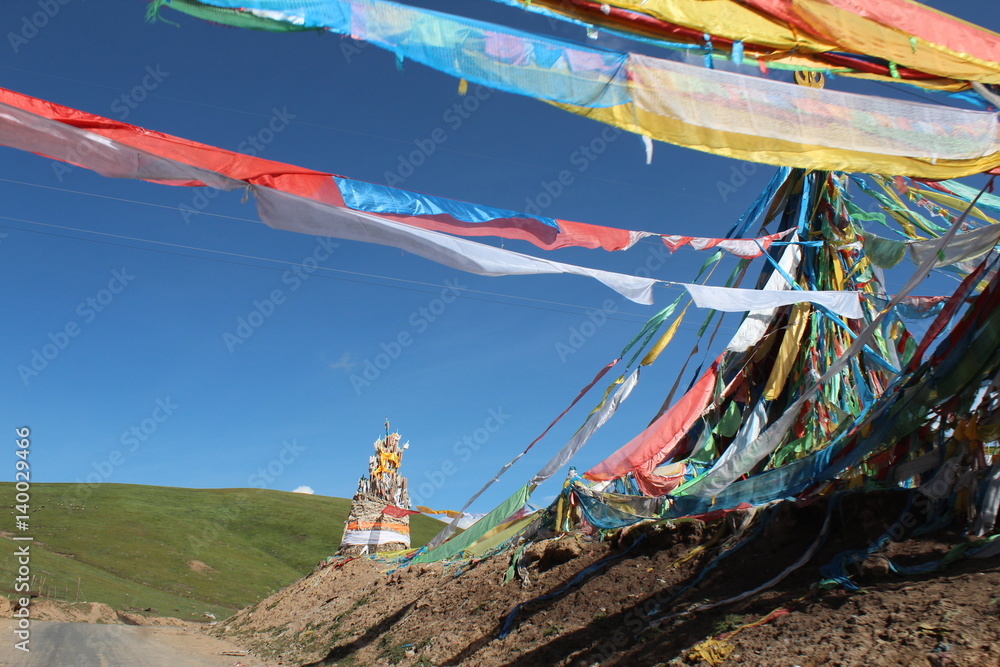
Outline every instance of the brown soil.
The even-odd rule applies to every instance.
[[[192,560],[186,563],[186,565],[191,571],[202,573],[211,571],[215,571],[215,569],[201,561],[197,560]]]
[[[125,611],[117,610],[103,603],[71,603],[40,598],[31,598],[31,619],[40,621],[135,625],[142,626],[201,627],[201,625],[175,618],[153,616],[134,610]],[[13,613],[12,600],[0,597],[0,618],[11,618]]]
[[[57,628],[66,624],[34,621],[32,625],[31,652],[27,653],[16,649],[12,641],[0,642],[0,664],[21,667],[66,667],[70,665],[132,665],[148,667],[270,667],[280,667],[276,663],[248,654],[230,642],[208,636],[196,627],[131,627],[78,623],[80,629],[67,633]],[[12,638],[18,625],[14,619],[0,620],[0,633]]]
[[[158,617],[135,611],[121,611],[100,603],[70,603],[33,597],[31,604],[31,621],[141,626],[135,630],[144,634],[139,635],[163,647],[184,656],[184,664],[232,666],[239,663],[246,667],[278,667],[279,663],[257,656],[224,639],[209,636],[205,631],[206,625],[169,617]],[[11,600],[0,596],[0,623],[7,634],[11,634],[15,622]],[[8,664],[7,658],[14,661],[9,664],[22,664],[15,659],[20,657],[9,642],[0,647],[0,665]]]
[[[469,564],[421,565],[386,573],[391,565],[366,558],[336,561],[239,613],[215,631],[261,655],[294,665],[563,665],[567,666],[701,664],[738,665],[1000,665],[1000,559],[960,560],[941,572],[912,578],[891,574],[884,559],[873,558],[851,571],[861,591],[819,590],[820,568],[845,549],[864,549],[904,510],[904,493],[850,494],[830,508],[826,499],[803,505],[787,503],[751,514],[739,511],[708,523],[692,520],[638,527],[607,542],[595,542],[580,534],[563,535],[528,547],[522,562],[530,583],[516,579],[502,583],[513,552]],[[904,565],[936,561],[965,538],[949,529],[891,544],[885,554]],[[681,613],[755,589],[801,558],[816,539],[829,513],[830,531],[813,558],[775,586],[750,598],[697,613]],[[626,551],[580,583],[548,600],[534,602],[520,610],[507,638],[498,638],[505,618],[516,605],[560,590],[586,567]],[[727,633],[766,617],[779,608],[788,610],[762,625]],[[724,547],[743,543],[716,562]]]

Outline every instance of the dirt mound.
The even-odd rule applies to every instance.
[[[175,618],[150,615],[151,610],[136,610],[120,611],[102,603],[90,603],[86,602],[72,603],[32,597],[30,608],[32,619],[45,621],[135,625],[147,626],[200,627],[200,624],[194,624]],[[0,618],[13,618],[13,601],[0,597]]]
[[[98,603],[69,603],[50,600],[42,598],[32,598],[30,608],[31,618],[38,620],[61,622],[106,623],[111,624],[120,623],[118,612],[106,604]],[[4,615],[9,616],[12,610],[6,609]]]
[[[201,623],[196,623],[172,617],[165,617],[153,615],[147,611],[139,611],[141,612],[130,611],[124,612],[118,611],[117,615],[121,623],[130,625],[143,626],[189,628],[200,629],[205,626]]]
[[[1000,665],[1000,559],[956,561],[941,573],[905,578],[891,573],[886,559],[872,558],[841,571],[863,587],[855,592],[817,586],[832,570],[819,570],[846,550],[864,550],[890,526],[879,518],[898,516],[905,506],[905,493],[868,493],[800,505],[787,503],[755,512],[735,512],[710,522],[687,520],[641,526],[602,543],[574,533],[532,545],[512,564],[512,551],[473,563],[420,565],[385,573],[389,566],[366,558],[337,560],[233,617],[219,632],[259,654],[297,665],[563,665],[567,666],[696,664],[733,665]],[[937,561],[964,538],[945,530],[891,544],[884,554],[903,566]],[[511,565],[523,575],[503,583]],[[786,569],[811,554],[803,563],[769,586]],[[709,608],[759,587],[761,592]]]
[[[192,560],[186,563],[186,565],[191,571],[202,573],[211,571],[215,571],[215,569],[201,561],[197,560]]]

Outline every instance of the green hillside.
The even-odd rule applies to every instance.
[[[21,532],[14,529],[14,484],[0,482],[0,499],[9,509],[9,527],[0,526],[0,533],[7,544],[0,562],[1,590],[11,596],[16,568],[13,533],[32,536],[31,565],[36,590],[43,586],[45,595],[74,601],[79,583],[79,601],[103,602],[116,607],[155,608],[157,614],[191,618],[207,611],[223,617],[310,572],[318,562],[338,549],[350,500],[261,489],[189,489],[104,483],[90,488],[77,484],[32,484],[29,530]],[[425,543],[443,526],[440,522],[415,514],[410,520],[414,547]]]

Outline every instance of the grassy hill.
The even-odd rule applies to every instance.
[[[79,601],[103,602],[116,607],[155,608],[157,614],[190,618],[209,611],[221,618],[309,573],[319,561],[337,550],[349,508],[350,500],[261,489],[190,489],[105,483],[86,490],[85,485],[40,483],[31,485],[30,529],[19,534],[32,536],[31,569],[35,579],[33,590],[42,590],[46,596],[75,601],[79,584]],[[0,482],[0,499],[9,512],[8,526],[0,526],[0,535],[6,543],[0,563],[0,589],[12,597],[17,562],[14,557],[14,484]],[[425,516],[411,516],[411,530],[414,547],[427,542],[443,525]]]

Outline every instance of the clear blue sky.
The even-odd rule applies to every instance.
[[[460,274],[395,249],[341,241],[329,254],[313,238],[266,228],[238,192],[199,200],[199,190],[109,179],[8,149],[0,149],[0,268],[4,330],[0,379],[5,429],[30,425],[32,481],[69,482],[83,480],[209,488],[258,486],[289,491],[304,484],[324,495],[350,497],[385,418],[412,443],[402,466],[416,492],[432,477],[439,481],[422,502],[454,509],[547,425],[656,310],[625,301],[600,284],[571,276],[485,278]],[[573,153],[599,136],[604,127],[529,99],[498,92],[458,97],[456,80],[409,62],[399,72],[390,53],[329,35],[260,33],[217,27],[166,11],[181,27],[143,22],[145,3],[135,0],[69,1],[15,54],[7,37],[0,46],[0,85],[29,95],[232,150],[246,150],[252,136],[271,140],[255,149],[263,157],[379,183],[438,128],[448,136],[400,187],[521,211],[563,170],[571,170],[574,182],[543,211],[549,216],[661,233],[723,236],[774,171],[657,143],[651,166],[637,137],[623,134],[582,171]],[[702,313],[691,315],[665,358],[645,372],[633,397],[577,458],[577,466],[587,469],[644,427],[654,414],[691,346]],[[569,249],[546,254],[553,259],[632,273],[650,260],[661,264],[657,277],[689,281],[705,256],[684,249],[662,261],[656,243],[649,241],[625,253]],[[527,479],[577,428],[600,395],[594,393],[472,509],[484,511]],[[424,3],[435,8],[581,40],[583,31],[483,1]],[[351,381],[402,333],[413,341],[367,386]],[[931,4],[997,30],[997,14],[972,0]],[[244,342],[226,340],[277,289],[283,299]],[[36,1],[0,4],[0,33],[20,32]],[[65,344],[36,376],[17,371],[49,344]],[[719,188],[742,166],[752,173],[743,186],[721,198]],[[558,351],[580,327],[593,334],[570,355]],[[475,453],[454,443],[484,437],[486,427],[499,426]],[[589,328],[587,311],[611,310],[605,325]],[[321,268],[298,275],[290,266],[310,259]],[[449,280],[460,297],[446,304],[439,298]],[[544,255],[528,244],[506,242],[507,248]],[[118,239],[34,223],[144,239]],[[663,287],[657,294],[659,307],[677,294]],[[463,103],[475,109],[461,117],[448,110]],[[734,331],[730,318],[716,343]],[[0,478],[13,479],[13,463]]]

